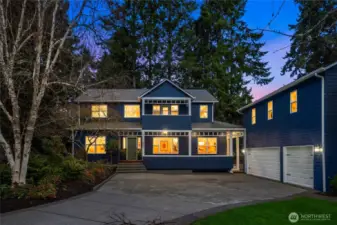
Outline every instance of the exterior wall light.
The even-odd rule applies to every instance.
[[[314,152],[323,152],[323,150],[321,146],[315,146],[314,148]]]
[[[245,154],[245,149],[242,149],[242,153]]]

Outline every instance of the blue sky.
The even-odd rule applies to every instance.
[[[252,89],[254,99],[257,99],[294,80],[288,75],[281,76],[280,71],[285,61],[283,57],[290,47],[288,47],[280,51],[277,51],[280,49],[290,45],[290,41],[288,37],[270,32],[265,32],[262,39],[265,43],[263,50],[270,52],[265,56],[264,60],[268,62],[271,69],[271,74],[275,77],[273,81],[266,86],[258,86],[253,84],[249,85]],[[272,13],[276,14],[283,0],[248,0],[246,7],[246,11],[244,19],[248,24],[250,28],[264,28],[268,23],[272,17]],[[298,14],[298,8],[292,0],[286,0],[279,14],[269,27],[269,28],[291,34],[288,28],[288,24],[295,24]]]

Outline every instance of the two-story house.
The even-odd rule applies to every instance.
[[[324,191],[328,190],[330,179],[337,175],[337,62],[324,68],[320,68],[269,94],[254,102],[239,109],[239,112],[243,113],[244,120],[244,124],[247,134],[245,165],[246,172],[250,174],[306,187],[313,188],[317,190]]]
[[[80,144],[76,147],[81,146],[87,151],[89,160],[108,159],[109,155],[107,152],[110,147],[109,142],[116,140],[120,149],[118,161],[141,161],[148,170],[172,169],[179,170],[216,170],[229,171],[233,169],[240,169],[239,155],[244,146],[244,137],[245,129],[241,126],[214,120],[214,105],[219,101],[206,90],[186,89],[181,88],[169,80],[164,80],[150,89],[89,89],[75,100],[78,105],[78,111],[80,118],[75,129],[76,139]]]

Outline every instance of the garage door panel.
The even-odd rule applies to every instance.
[[[314,174],[313,165],[314,164],[313,159],[313,151],[311,146],[298,146],[294,147],[284,147],[285,155],[284,164],[285,182],[302,186],[307,187],[313,188],[313,178]]]
[[[263,177],[276,180],[280,180],[280,149],[278,148],[254,148],[252,149],[248,149],[247,154],[247,158],[248,168],[247,173],[250,174],[257,176]]]

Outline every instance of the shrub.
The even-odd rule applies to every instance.
[[[12,190],[10,185],[4,184],[0,184],[0,199],[6,199],[11,197],[12,195]]]
[[[32,187],[32,185],[26,184],[28,185],[17,186],[12,189],[11,197],[19,199],[25,198],[27,195],[29,191]]]
[[[337,195],[337,176],[336,174],[333,178],[332,180],[331,178],[330,184],[332,193],[336,195]]]
[[[93,173],[88,169],[87,168],[84,172],[83,177],[83,181],[90,184],[94,184],[95,182],[95,177]]]
[[[3,185],[11,185],[11,170],[8,164],[0,164],[0,184]]]
[[[86,163],[80,160],[78,160],[74,158],[68,158],[63,162],[62,169],[63,169],[62,176],[64,180],[77,180],[81,178],[82,178],[82,176],[86,167]]]
[[[49,183],[42,183],[37,185],[36,185],[29,189],[29,191],[27,195],[27,198],[32,199],[49,199],[56,198],[56,196],[57,190],[55,184]]]
[[[46,184],[51,183],[56,185],[56,186],[60,184],[62,180],[60,175],[50,175],[48,176],[47,176],[41,179],[38,184]]]

